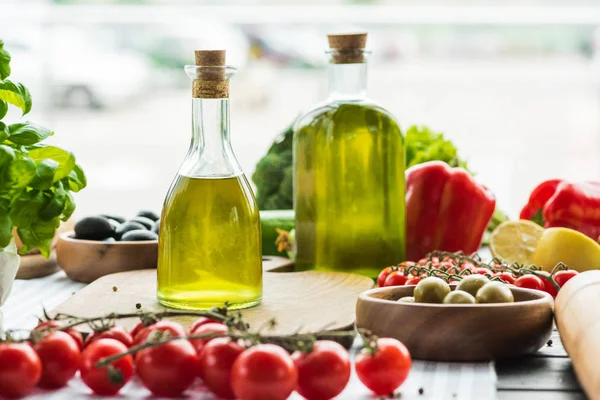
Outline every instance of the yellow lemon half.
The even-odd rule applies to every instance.
[[[547,228],[538,242],[534,257],[534,263],[547,271],[551,271],[557,263],[561,262],[565,264],[570,268],[581,272],[593,269],[600,269],[600,245],[592,239],[585,235],[577,231],[567,228]]]
[[[500,224],[492,233],[490,237],[490,250],[493,256],[509,263],[516,262],[523,264],[528,265],[533,263],[533,257],[538,241],[544,232],[544,228],[529,220],[519,220],[517,221],[506,221]]]

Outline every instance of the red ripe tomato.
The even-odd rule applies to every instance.
[[[143,322],[140,321],[130,332],[130,334],[132,338],[135,338],[140,331],[146,327],[148,327],[154,325],[154,323],[150,325],[146,326],[145,326]]]
[[[527,274],[517,278],[514,284],[515,286],[525,288],[539,290],[544,291],[544,284],[543,280],[539,277],[531,274]]]
[[[297,384],[298,372],[289,354],[281,347],[271,344],[259,344],[247,350],[238,356],[232,367],[231,384],[235,396],[241,400],[285,400],[293,392]]]
[[[396,271],[397,272],[393,272],[389,275],[385,281],[384,286],[388,287],[389,286],[400,286],[404,285],[409,278],[407,276],[400,272]]]
[[[579,274],[578,271],[572,270],[562,270],[557,272],[553,275],[553,276],[556,283],[561,287],[563,287],[565,283],[574,277]]]
[[[59,328],[64,325],[60,322],[55,320],[50,321],[42,322],[38,324],[34,331],[43,331],[56,328]],[[74,339],[80,350],[83,350],[83,338],[81,333],[74,328],[69,328],[63,331],[68,334]]]
[[[493,276],[493,272],[489,269],[484,267],[478,267],[474,269],[473,268],[473,272],[478,274],[487,275]]]
[[[458,284],[461,282],[456,280],[452,280],[447,283],[452,284]]]
[[[446,271],[453,268],[454,266],[452,262],[448,261],[444,261],[439,263],[438,268],[444,271]]]
[[[191,335],[219,334],[224,335],[229,331],[227,327],[221,323],[208,323],[200,326],[191,333]],[[214,338],[210,339],[190,339],[190,342],[197,352],[199,354],[203,347]]]
[[[59,331],[54,331],[45,336],[34,345],[34,349],[37,353],[42,363],[42,374],[39,383],[41,387],[54,389],[64,386],[76,373],[79,369],[81,361],[81,354],[78,345],[72,337],[65,332]]]
[[[115,361],[110,364],[119,375],[117,378],[109,374],[109,370],[105,367],[96,367],[95,364],[101,359],[123,353],[128,350],[124,344],[114,339],[99,339],[90,344],[82,353],[82,360],[80,372],[82,381],[95,393],[99,395],[108,396],[116,395],[119,391],[131,378],[133,374],[133,360],[131,355],[127,355]]]
[[[398,340],[391,338],[379,338],[377,341],[377,351],[373,355],[366,349],[361,350],[356,358],[355,365],[356,372],[359,379],[364,385],[377,395],[382,396],[391,394],[404,382],[408,375],[411,368],[412,362],[410,354],[405,346]]]
[[[544,277],[540,277],[544,285],[544,286],[543,290],[549,294],[554,298],[558,294],[558,290],[553,286],[550,280],[550,273],[545,271],[540,271],[540,272],[543,276]]]
[[[91,343],[101,338],[107,338],[114,339],[119,341],[129,348],[133,346],[133,339],[131,335],[123,328],[119,326],[114,326],[107,330],[93,333],[88,336],[85,341],[84,346],[85,348]]]
[[[149,335],[153,332],[158,331],[165,332],[169,332],[172,337],[182,337],[186,335],[186,331],[181,324],[171,321],[165,320],[161,320],[154,324],[144,328],[139,331],[136,335],[133,340],[133,345],[136,346],[145,342]]]
[[[233,399],[235,396],[231,387],[231,373],[233,364],[240,354],[244,352],[244,347],[229,338],[223,337],[213,339],[203,347],[199,355],[199,375],[209,389],[220,398]]]
[[[415,277],[408,279],[405,283],[405,285],[417,285],[421,280],[421,278],[419,277]]]
[[[193,322],[189,329],[189,332],[192,332],[199,327],[206,324],[211,323],[216,323],[223,324],[223,322],[218,320],[202,316]]]
[[[324,340],[315,342],[312,352],[307,354],[297,351],[292,356],[298,372],[298,383],[296,389],[299,394],[305,398],[311,400],[326,400],[331,399],[341,393],[346,386],[350,378],[351,372],[351,365],[348,353],[346,349],[338,343],[333,341]]]
[[[41,361],[39,357],[29,344],[23,343],[0,343],[0,396],[10,398],[23,397],[32,391],[40,379],[42,370]]]
[[[155,396],[172,397],[178,397],[191,386],[197,376],[198,364],[198,357],[192,345],[186,339],[179,339],[159,345],[147,348],[140,351],[136,361],[136,371],[145,387],[149,389]]]
[[[380,272],[377,279],[377,283],[378,287],[384,287],[385,281],[392,271],[392,267],[386,267]]]
[[[513,284],[515,283],[515,279],[513,275],[511,273],[507,272],[502,272],[500,273],[495,273],[494,276],[496,276],[501,279],[506,283],[509,284]]]
[[[474,264],[470,262],[466,261],[465,262],[464,261],[460,267],[460,270],[466,270],[464,269],[473,270],[476,268]]]

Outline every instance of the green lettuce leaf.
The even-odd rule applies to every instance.
[[[0,81],[0,99],[18,107],[22,110],[24,116],[26,114],[31,110],[32,105],[32,101],[31,96],[28,89],[19,83],[14,83],[8,80],[3,80],[5,81]]]

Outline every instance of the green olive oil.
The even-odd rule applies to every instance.
[[[222,178],[192,178],[180,175],[176,179],[166,198],[160,225],[158,284],[158,298],[161,303],[174,308],[197,309],[207,309],[214,306],[221,306],[226,302],[230,303],[232,308],[242,308],[254,305],[260,302],[262,294],[261,238],[259,212],[250,187],[244,175]]]

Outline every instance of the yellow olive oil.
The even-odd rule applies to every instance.
[[[405,157],[404,140],[398,124],[384,109],[366,102],[332,102],[306,115],[297,126],[294,139],[295,197],[294,203],[296,216],[296,265],[298,269],[309,269],[354,272],[375,278],[383,267],[404,261],[405,251]]]
[[[181,175],[177,176],[166,197],[160,224],[158,270],[158,301],[168,307],[187,309],[206,309],[228,303],[232,309],[249,307],[260,303],[262,296],[262,264],[259,210],[247,179],[243,174],[234,177],[194,178]]]

